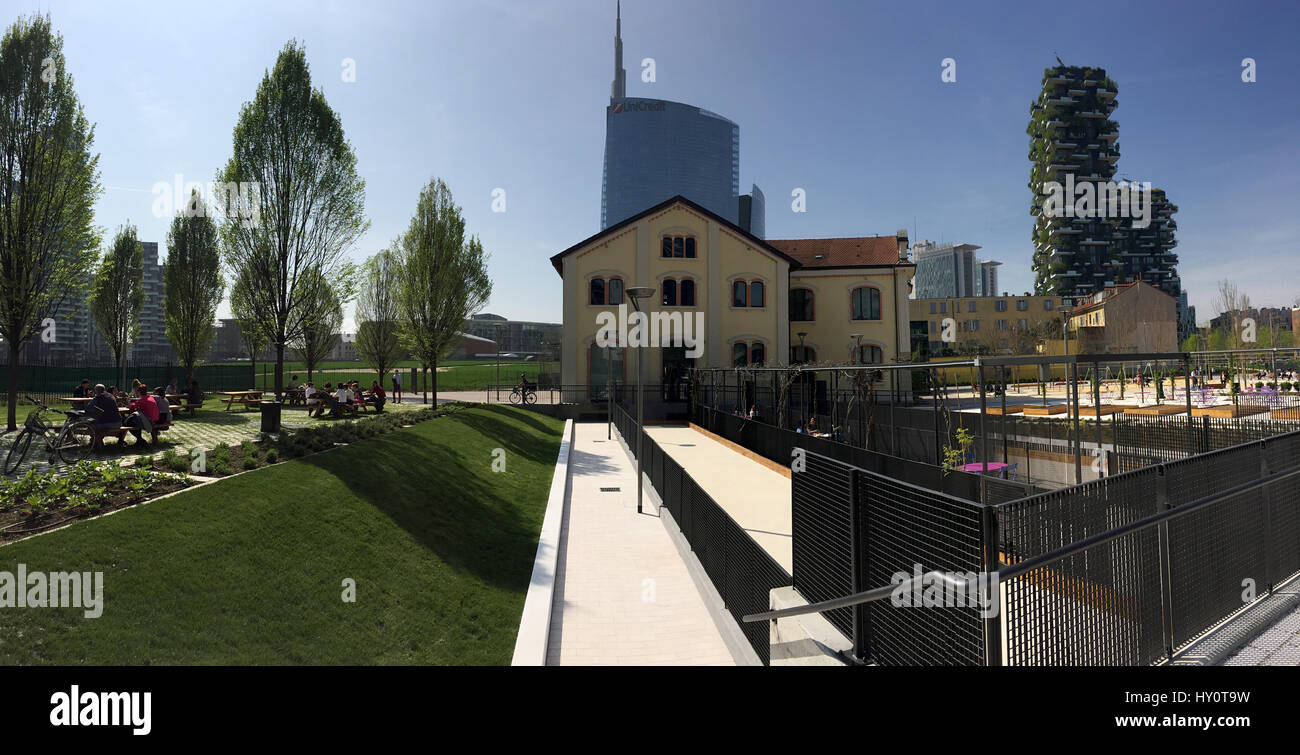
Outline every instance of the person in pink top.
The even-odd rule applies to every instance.
[[[159,418],[159,407],[149,392],[147,386],[142,384],[136,387],[138,398],[130,403],[129,407],[132,411],[123,426],[136,438],[136,445],[144,444],[148,446],[148,441],[143,439],[142,432],[153,432],[153,427]]]

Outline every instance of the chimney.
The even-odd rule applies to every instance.
[[[908,249],[909,245],[908,233],[906,229],[899,229],[896,233],[897,244],[898,248],[898,258],[899,262],[908,262]]]

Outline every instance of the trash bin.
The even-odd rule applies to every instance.
[[[280,429],[281,406],[281,402],[273,400],[264,400],[260,402],[261,418],[261,432],[266,433],[278,433]]]

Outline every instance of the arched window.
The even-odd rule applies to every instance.
[[[749,306],[759,308],[764,307],[764,285],[762,281],[752,281],[749,286]]]
[[[589,299],[589,305],[605,305],[605,295],[606,283],[604,278],[594,278],[590,280]]]
[[[851,296],[852,306],[852,320],[881,320],[880,289],[873,287],[865,286],[853,289]]]
[[[732,347],[732,354],[733,366],[758,365],[765,363],[766,357],[765,343],[759,341],[736,341]]]
[[[747,293],[747,286],[745,281],[738,280],[733,283],[733,307],[746,307],[748,302]]]
[[[791,363],[796,364],[811,363],[816,361],[816,350],[809,346],[805,346],[801,347],[796,345],[791,347]]]
[[[691,307],[695,306],[695,282],[690,279],[682,279],[680,282],[680,298],[681,306],[687,307]]]
[[[661,258],[696,258],[696,238],[689,236],[663,236],[661,246]]]
[[[760,342],[754,342],[750,348],[750,364],[760,365],[765,363],[765,346]]]
[[[798,288],[790,291],[790,321],[814,321],[814,293],[809,289]]]
[[[623,279],[614,277],[609,279],[608,284],[608,304],[612,306],[616,306],[623,303]]]
[[[738,342],[733,345],[732,353],[733,357],[733,366],[745,366],[747,359],[747,344],[744,342]]]
[[[677,283],[675,279],[663,279],[662,306],[677,306]]]

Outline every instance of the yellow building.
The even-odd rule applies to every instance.
[[[913,348],[925,357],[942,355],[946,353],[1023,354],[1038,354],[1037,342],[1045,336],[1049,340],[1061,340],[1064,322],[1060,296],[1020,296],[914,299],[908,303],[914,338]],[[946,343],[944,339],[945,322],[949,318],[953,340]]]
[[[688,337],[667,345],[657,342],[645,350],[647,381],[665,385],[665,398],[683,397],[686,370],[693,366],[721,367],[755,364],[780,365],[803,360],[798,334],[804,333],[803,346],[810,361],[851,363],[859,338],[864,358],[886,362],[908,353],[907,300],[914,266],[907,258],[907,237],[766,241],[679,195],[604,230],[553,256],[550,262],[563,279],[563,321],[561,379],[565,386],[587,386],[599,396],[611,372],[615,382],[629,382],[627,345],[639,346],[626,291],[633,286],[650,286],[656,293],[641,305],[663,329]],[[617,348],[604,348],[611,323],[618,325]]]

